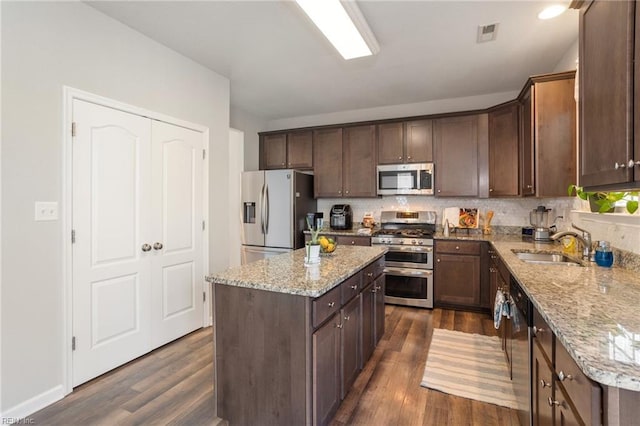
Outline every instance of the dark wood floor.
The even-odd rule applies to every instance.
[[[513,410],[449,395],[419,387],[433,330],[439,328],[491,335],[496,335],[491,318],[487,315],[436,309],[434,311],[386,305],[386,333],[341,406],[333,421],[333,426],[352,425],[506,425],[515,426],[519,423]],[[66,398],[30,416],[35,425],[153,425],[213,425],[212,362],[211,327],[193,333],[77,388]]]

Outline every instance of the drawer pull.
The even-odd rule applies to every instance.
[[[543,333],[545,330],[542,328],[537,328],[535,325],[533,328],[534,335],[535,334]]]
[[[344,328],[343,327],[343,324],[339,323],[340,324],[336,324],[336,327],[340,329]]]
[[[558,377],[560,381],[563,381],[567,379],[569,380],[573,380],[573,376],[569,374],[565,374],[562,370],[558,373]]]
[[[356,285],[354,285],[350,286],[351,289],[356,290],[358,287],[357,283]]]
[[[540,383],[541,388],[550,387],[551,387],[551,384],[546,382],[542,379],[541,378]]]
[[[442,261],[438,258],[436,261],[439,263]]]
[[[455,249],[458,250],[461,248],[458,246],[456,246]]]
[[[350,316],[346,316],[345,315],[344,320],[349,321],[350,320]]]
[[[554,405],[556,406],[560,406],[561,404],[560,402],[552,399],[552,397],[548,397],[548,402],[549,406],[553,407]]]
[[[375,287],[376,291],[381,290],[381,286],[377,286]]]
[[[335,302],[329,302],[328,305],[329,307],[333,307],[335,306]]]
[[[373,293],[377,293],[377,290],[379,290],[375,287],[371,289],[372,294]]]
[[[368,277],[373,277],[373,273],[370,272],[368,273],[367,274]]]
[[[352,240],[351,243],[351,245],[355,245],[355,240]]]

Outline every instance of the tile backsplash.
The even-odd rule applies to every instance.
[[[480,228],[484,223],[484,216],[489,209],[495,212],[491,223],[492,227],[516,227],[529,226],[529,212],[541,204],[551,209],[549,216],[550,224],[558,216],[563,216],[555,221],[558,231],[571,229],[572,222],[590,231],[594,240],[608,240],[616,248],[640,255],[640,212],[633,215],[617,215],[588,213],[588,203],[576,198],[565,197],[557,198],[517,198],[483,199],[457,198],[442,198],[423,196],[385,196],[377,198],[357,199],[358,198],[318,199],[318,210],[324,213],[327,225],[330,209],[333,204],[350,204],[354,214],[354,226],[361,221],[365,212],[371,212],[378,224],[381,210],[432,210],[437,212],[437,223],[441,225],[443,208],[448,207],[459,207],[478,208],[480,212]]]

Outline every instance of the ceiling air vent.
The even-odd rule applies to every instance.
[[[496,40],[497,32],[499,24],[498,23],[488,24],[489,25],[478,26],[478,31],[477,42],[479,43],[491,41]]]

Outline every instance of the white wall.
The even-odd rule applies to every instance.
[[[251,114],[232,105],[230,112],[230,125],[231,127],[244,132],[244,145],[245,149],[244,170],[249,171],[254,171],[259,169],[259,141],[258,132],[266,130],[266,120],[260,117]]]
[[[332,124],[406,117],[480,109],[496,105],[516,98],[520,91],[511,91],[485,95],[445,99],[415,103],[345,111],[309,116],[294,117],[268,121],[267,126],[268,130],[277,130]]]
[[[61,201],[62,175],[62,87],[66,85],[205,126],[210,129],[210,196],[212,208],[209,222],[210,242],[210,270],[224,269],[228,262],[228,253],[218,247],[226,247],[228,211],[214,206],[225,205],[228,197],[228,160],[229,84],[228,80],[134,31],[81,2],[2,2],[2,225],[2,361],[2,408],[5,415],[25,415],[45,400],[58,397],[63,381],[63,322],[62,239],[70,237],[62,234],[61,222],[33,222],[34,201]]]
[[[240,266],[241,260],[242,238],[241,240],[242,225],[241,174],[244,170],[244,132],[231,128],[229,131],[229,200],[228,204],[229,214],[229,220],[228,231],[229,239],[227,248],[229,253],[229,267]]]
[[[577,38],[574,43],[570,46],[559,61],[555,68],[552,72],[560,72],[572,70],[576,70],[576,62],[578,58],[579,54],[579,41]]]

